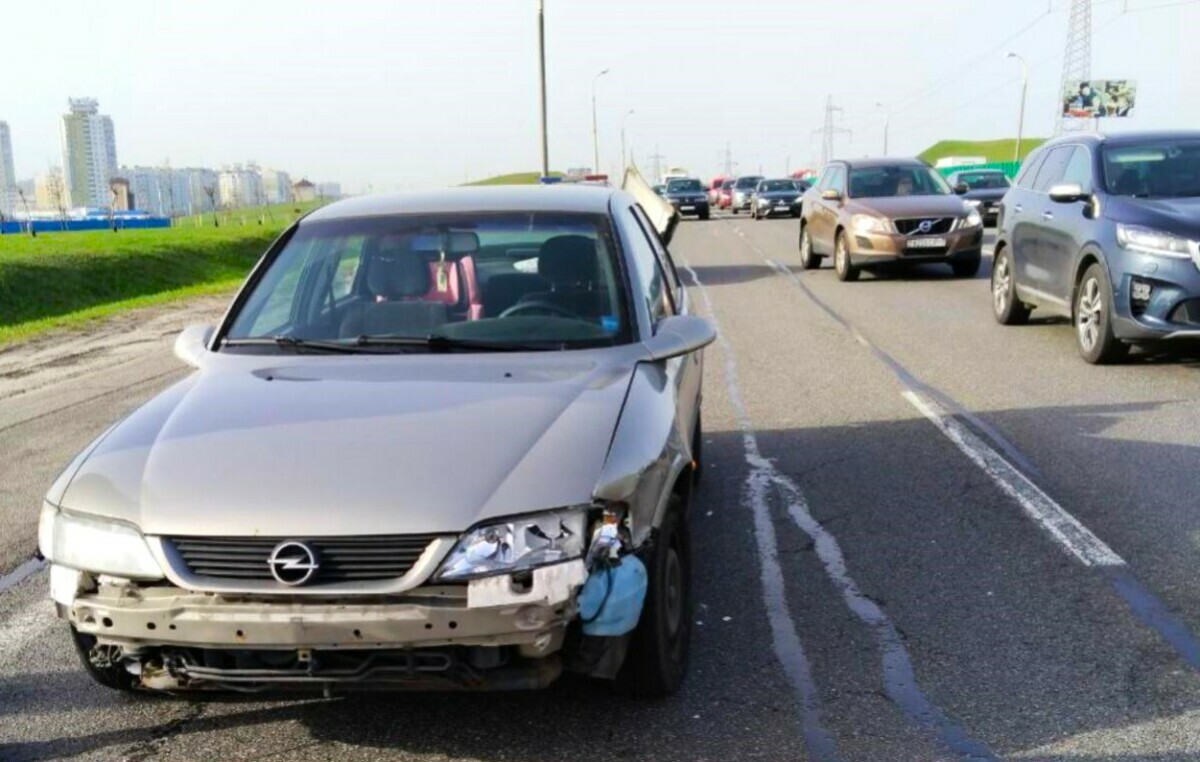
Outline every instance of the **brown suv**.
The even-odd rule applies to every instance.
[[[818,183],[803,196],[799,245],[804,269],[818,269],[824,256],[833,255],[839,280],[856,281],[862,269],[893,262],[948,263],[958,277],[973,277],[980,267],[983,226],[979,213],[958,196],[966,187],[952,189],[932,167],[916,159],[870,159],[854,161],[834,161],[827,165]]]

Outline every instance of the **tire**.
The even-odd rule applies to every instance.
[[[733,215],[737,215],[739,214],[739,210],[736,205],[732,205],[731,207],[732,213]]]
[[[835,268],[838,279],[844,282],[851,282],[859,280],[860,269],[851,263],[846,237],[843,232],[838,232],[835,241]]]
[[[1102,265],[1094,263],[1086,270],[1077,287],[1073,312],[1073,323],[1081,357],[1090,364],[1106,364],[1118,362],[1126,357],[1130,347],[1116,338],[1112,330],[1112,289],[1106,272]]]
[[[973,256],[965,258],[960,257],[952,259],[950,264],[955,277],[964,278],[972,278],[977,275],[981,265],[981,256],[977,254]]]
[[[993,315],[997,322],[1003,325],[1018,325],[1028,322],[1031,310],[1017,299],[1015,270],[1010,251],[1006,248],[1001,248],[996,254],[992,269],[991,282]]]
[[[822,261],[822,257],[814,253],[812,246],[812,240],[807,226],[802,226],[800,236],[800,249],[801,265],[803,269],[808,270],[820,269]]]
[[[134,692],[134,677],[118,663],[97,663],[104,661],[103,646],[100,653],[93,654],[93,649],[97,648],[97,639],[93,636],[79,632],[72,626],[70,630],[75,649],[85,670],[95,682],[109,689],[124,692]]]
[[[639,624],[633,633],[625,661],[618,676],[618,686],[623,692],[642,697],[664,697],[674,694],[679,688],[686,673],[691,629],[693,617],[691,607],[690,550],[683,498],[675,496],[661,525],[655,534],[653,551],[647,562],[649,585],[645,603]]]
[[[699,214],[699,219],[702,221],[706,221],[710,219],[710,211],[704,211]]]

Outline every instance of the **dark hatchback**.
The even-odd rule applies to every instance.
[[[669,201],[681,216],[696,216],[703,220],[710,219],[710,206],[706,190],[699,179],[691,178],[670,179],[665,185],[664,198]]]
[[[1122,360],[1132,344],[1200,337],[1200,132],[1068,136],[1045,144],[1030,156],[1002,204],[992,282],[992,300],[995,317],[1002,324],[1024,323],[1035,307],[1071,318],[1082,357],[1091,364]]]
[[[962,170],[951,174],[947,178],[948,183],[959,192],[963,199],[979,211],[985,225],[996,225],[1001,201],[1011,187],[1011,182],[1001,170]]]

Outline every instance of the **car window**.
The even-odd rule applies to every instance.
[[[835,190],[844,195],[846,191],[846,177],[845,168],[839,165],[830,170],[830,175],[828,179],[828,185],[823,189],[831,190]]]
[[[1174,198],[1200,196],[1200,141],[1192,139],[1165,139],[1118,146],[1105,145],[1102,149],[1105,187],[1110,194],[1125,196]]]
[[[1090,151],[1082,146],[1075,146],[1060,183],[1077,183],[1085,192],[1090,193],[1093,187],[1092,157]]]
[[[1033,188],[1035,178],[1046,155],[1046,151],[1036,151],[1027,157],[1017,177],[1016,184],[1018,188],[1029,190]]]
[[[734,187],[739,190],[750,190],[754,188],[762,178],[758,177],[744,177],[737,180]]]
[[[965,184],[971,190],[994,189],[1005,189],[1010,187],[1010,182],[1004,174],[999,172],[988,172],[984,173],[960,173],[955,175],[955,180],[951,181],[950,185]]]
[[[667,193],[693,192],[699,192],[704,190],[699,180],[693,179],[674,179],[667,182]]]
[[[638,210],[631,207],[627,218],[633,223],[626,226],[626,235],[628,239],[629,259],[637,281],[634,288],[635,299],[641,300],[645,305],[649,313],[652,324],[656,324],[659,320],[673,312],[672,302],[668,292],[665,276],[654,250],[651,240],[639,218]]]
[[[571,349],[625,343],[633,335],[624,302],[626,290],[607,215],[556,213],[479,213],[447,215],[406,215],[304,221],[271,260],[230,319],[226,340],[285,337],[293,339],[354,342],[361,337],[426,339],[431,336]]]
[[[669,285],[672,304],[672,313],[680,303],[682,296],[681,290],[682,286],[673,260],[645,211],[640,205],[635,205],[633,209],[638,222],[644,234],[649,241]]]
[[[1049,151],[1038,172],[1033,184],[1033,190],[1045,193],[1054,185],[1060,182],[1074,151],[1074,146],[1057,146]]]
[[[877,198],[884,197],[949,195],[952,191],[944,179],[932,169],[924,165],[908,166],[883,165],[885,166],[860,167],[851,169],[849,173],[849,195],[853,198]]]
[[[760,185],[760,189],[766,192],[796,191],[796,186],[795,182],[788,180],[773,180],[771,181],[765,181]]]

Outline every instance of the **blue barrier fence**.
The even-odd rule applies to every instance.
[[[40,219],[32,222],[35,232],[70,232],[100,230],[107,230],[111,227],[109,220],[102,218],[90,218],[65,221]],[[125,219],[118,217],[114,221],[118,229],[146,229],[169,228],[171,224],[171,219],[163,217],[137,218]],[[28,222],[7,220],[0,224],[0,234],[16,234],[28,232]]]

